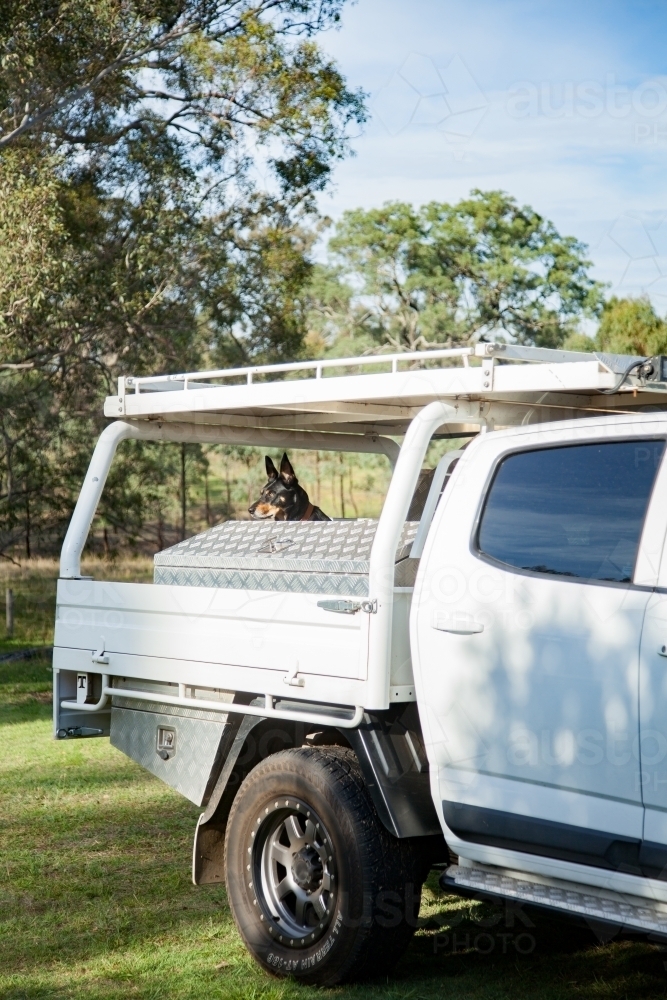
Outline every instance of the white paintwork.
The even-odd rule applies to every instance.
[[[642,790],[645,807],[644,838],[650,842],[667,845],[667,659],[662,651],[667,645],[667,541],[664,545],[657,576],[658,591],[651,596],[646,612],[640,652],[640,722],[639,753],[642,765]],[[667,505],[667,491],[662,488],[658,499]],[[656,544],[659,533],[656,529]]]
[[[371,616],[369,622],[368,678],[370,705],[387,707],[389,703],[390,669],[394,592],[395,555],[411,501],[432,435],[444,422],[455,424],[459,418],[454,408],[446,402],[431,402],[412,421],[405,437],[386,497],[372,546],[369,564],[369,597],[377,601],[377,613]]]
[[[255,409],[286,408],[296,416],[294,426],[305,426],[298,423],[296,414],[325,403],[338,404],[342,399],[349,404],[381,404],[390,417],[392,406],[405,405],[421,408],[443,397],[479,396],[492,398],[508,394],[560,392],[568,390],[577,394],[612,387],[618,379],[603,369],[597,360],[575,363],[495,366],[493,388],[487,386],[483,367],[428,369],[417,371],[347,376],[226,386],[213,385],[180,392],[150,392],[108,397],[105,403],[105,415],[109,417],[144,418],[150,415],[174,415],[216,413],[241,413]],[[600,407],[605,404],[601,396]]]
[[[389,355],[381,355],[147,377],[119,379],[118,395],[107,398],[104,413],[110,417],[187,414],[192,418],[213,413],[233,414],[250,423],[281,426],[281,409],[292,427],[310,425],[302,421],[311,414],[352,422],[379,419],[407,422],[416,412],[414,408],[442,398],[468,396],[491,399],[507,394],[534,394],[537,406],[541,405],[535,394],[554,392],[593,392],[616,385],[616,378],[601,355],[483,343],[473,347]],[[323,377],[326,370],[334,368],[339,371],[354,368],[356,373]],[[642,385],[641,381],[631,378],[623,391]],[[496,359],[520,363],[497,366]],[[482,363],[469,365],[473,355]],[[398,371],[409,362],[411,371]],[[390,373],[377,372],[389,365]],[[601,407],[609,404],[600,396]],[[293,374],[297,380],[284,377]]]
[[[372,691],[368,683],[368,641],[369,615],[362,612],[348,616],[331,615],[316,605],[323,595],[103,582],[80,580],[59,580],[54,645],[54,668],[97,671],[91,661],[95,650],[104,649],[108,675],[283,696],[291,693],[297,698],[373,708]],[[395,640],[391,644],[389,684],[394,690],[392,700],[414,700],[408,633],[408,621],[411,591],[400,587],[396,596]],[[293,671],[303,683],[295,690],[285,680]]]
[[[323,359],[225,369],[216,369],[180,374],[119,378],[119,396],[129,392],[186,390],[199,387],[204,383],[209,384],[212,379],[242,378],[246,384],[252,384],[256,375],[261,375],[264,379],[271,374],[278,375],[311,373],[316,379],[322,378],[324,372],[330,369],[373,367],[390,365],[392,373],[396,372],[400,364],[430,362],[446,359],[460,358],[466,368],[472,356],[483,358],[486,366],[494,356],[523,361],[549,363],[577,362],[599,360],[599,356],[592,353],[488,343],[484,342],[471,347],[462,347],[390,354],[366,355],[347,358]]]
[[[410,649],[409,622],[413,588],[395,587],[394,592],[394,601],[392,619],[392,633],[390,659],[390,701],[406,700],[414,701],[414,682]]]
[[[642,838],[643,810],[636,739],[638,731],[639,639],[649,591],[620,586],[605,586],[511,572],[481,560],[472,550],[471,541],[480,504],[495,463],[506,453],[527,446],[649,436],[667,432],[667,420],[654,414],[512,430],[478,438],[460,460],[434,520],[415,588],[411,621],[411,643],[417,695],[437,804],[446,799]],[[664,538],[667,496],[656,487],[652,502],[654,518],[647,518],[645,575],[656,570],[655,538]],[[433,616],[442,613],[485,625],[482,633],[458,634],[432,628]],[[447,830],[460,851],[466,848]]]
[[[433,796],[442,821],[442,796],[634,837],[653,829],[652,839],[667,842],[665,797],[653,802],[644,826],[638,762],[628,763],[622,752],[591,767],[567,758],[576,721],[601,731],[603,745],[639,726],[639,668],[636,652],[648,592],[522,577],[480,563],[469,551],[468,539],[492,463],[503,451],[519,446],[666,433],[667,419],[655,414],[596,418],[594,411],[629,410],[660,398],[661,387],[644,386],[633,378],[613,397],[596,394],[616,383],[616,376],[595,356],[506,348],[519,364],[496,365],[501,347],[479,344],[477,348],[433,353],[431,359],[460,357],[464,366],[397,371],[405,356],[332,361],[345,367],[391,361],[392,373],[321,377],[328,363],[311,363],[314,377],[284,382],[281,375],[309,365],[247,370],[246,385],[196,385],[197,379],[230,377],[239,373],[214,372],[144,380],[131,386],[120,380],[119,395],[106,399],[105,414],[126,419],[107,428],[96,451],[65,544],[59,587],[54,668],[88,673],[94,652],[108,659],[109,676],[138,680],[178,684],[179,701],[191,687],[206,695],[222,688],[343,705],[382,709],[395,700],[418,700],[431,771]],[[79,558],[117,443],[125,437],[380,452],[395,460],[396,444],[378,434],[406,432],[371,554],[371,598],[378,601],[377,615],[330,616],[315,607],[319,596],[91,582],[80,579]],[[511,426],[513,430],[479,437],[459,462],[428,535],[413,602],[410,588],[393,588],[394,552],[431,435],[440,427],[463,426]],[[667,885],[648,879],[459,841],[442,823],[451,847],[473,861],[667,901]],[[667,583],[667,559],[659,563],[667,529],[667,473],[664,462],[646,521],[635,579],[646,588]],[[507,735],[514,723],[557,736],[561,762],[540,761],[541,733],[536,764],[507,766]],[[665,657],[649,664],[649,618],[660,632],[667,619],[656,596],[650,608],[642,653],[642,682],[663,720]],[[553,420],[560,414],[589,414],[588,420],[517,427]],[[503,614],[519,615],[528,608],[533,618],[513,629]],[[465,595],[455,598],[443,588],[448,571]],[[555,634],[565,655],[553,657],[549,644]],[[577,657],[578,672],[571,672],[567,650]],[[468,365],[473,352],[483,360],[479,368]]]
[[[297,662],[301,676],[318,675],[366,680],[367,662],[362,647],[368,615],[334,616],[317,607],[318,595],[140,584],[59,580],[55,646],[96,649],[103,645],[111,668],[116,653],[274,670],[279,680]]]
[[[648,605],[642,637],[640,657],[640,723],[639,754],[642,765],[642,792],[646,809],[644,837],[647,841],[667,845],[667,658],[660,653],[667,644],[667,594],[658,592],[652,595]]]
[[[303,711],[299,711],[275,707],[273,695],[264,694],[264,704],[260,706],[233,704],[229,701],[211,700],[179,694],[178,696],[130,687],[114,687],[109,685],[108,677],[102,688],[102,697],[96,705],[86,706],[87,711],[95,712],[106,706],[108,699],[116,695],[132,701],[155,703],[157,697],[161,704],[203,711],[215,711],[226,715],[233,713],[257,717],[307,722],[317,725],[331,725],[335,723],[338,727],[352,729],[358,727],[362,721],[364,713],[363,706],[354,706],[352,715],[340,713],[323,715],[305,705]],[[61,708],[81,710],[82,706],[78,702],[62,701]]]

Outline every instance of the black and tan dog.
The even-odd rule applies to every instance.
[[[279,473],[269,456],[264,456],[268,481],[261,491],[260,498],[248,508],[251,518],[257,520],[292,521],[328,521],[332,519],[311,503],[307,493],[300,485],[288,457],[283,454]]]

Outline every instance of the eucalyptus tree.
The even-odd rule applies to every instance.
[[[311,326],[331,342],[340,337],[356,340],[363,346],[382,345],[396,351],[460,344],[483,338],[555,347],[577,328],[583,318],[597,318],[603,305],[602,286],[590,278],[585,246],[573,237],[562,236],[553,224],[528,207],[521,207],[505,193],[473,191],[469,197],[454,204],[432,202],[418,208],[397,201],[376,209],[348,211],[342,216],[328,245],[329,261],[316,275],[311,290]]]
[[[327,183],[334,163],[348,152],[350,131],[364,121],[363,95],[349,89],[339,70],[315,43],[315,33],[337,25],[343,0],[9,0],[0,0],[0,421],[1,425],[0,551],[13,540],[27,502],[36,508],[48,497],[60,531],[71,507],[71,487],[56,488],[59,449],[92,437],[103,394],[112,390],[116,375],[149,370],[177,370],[206,364],[295,357],[302,349],[304,321],[299,294],[311,271],[309,226],[315,214],[315,194]],[[107,519],[141,525],[147,502],[140,490],[127,497],[120,486],[109,494]],[[148,462],[146,482],[158,486],[172,472]],[[34,476],[32,454],[40,453],[43,475]],[[22,398],[39,398],[39,407],[17,406]]]

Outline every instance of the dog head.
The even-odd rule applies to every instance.
[[[295,513],[302,507],[308,505],[308,496],[300,486],[292,466],[286,454],[283,454],[279,472],[269,456],[265,456],[265,463],[268,480],[261,492],[259,499],[247,509],[252,519],[259,520],[268,519],[278,521],[295,519]]]

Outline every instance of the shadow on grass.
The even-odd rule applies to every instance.
[[[320,997],[446,1000],[553,1000],[574,997],[614,1000],[663,997],[667,991],[664,951],[645,940],[612,935],[528,908],[480,905],[439,894],[436,877],[430,878],[424,909],[428,919],[394,972],[379,970],[375,981],[325,992],[268,977],[251,963],[235,931],[222,886],[194,888],[190,881],[190,850],[198,809],[111,748],[105,739],[54,744],[45,721],[0,730],[7,758],[0,765],[2,864],[0,868],[0,996],[5,1000],[37,1000],[74,997],[89,1000],[124,1000],[130,998],[285,1000]],[[232,959],[231,968],[215,969],[222,959]]]
[[[439,929],[419,932],[394,974],[395,986],[413,986],[419,995],[434,995],[428,988],[438,982],[446,989],[447,996],[486,997],[537,997],[544,998],[572,996],[628,998],[663,997],[667,991],[666,952],[665,945],[653,943],[644,937],[625,935],[613,927],[595,926],[526,907],[478,907],[471,920],[469,904],[461,900],[459,907],[441,914],[442,925]]]
[[[19,990],[2,993],[6,999],[81,996],[89,1000],[111,1000],[124,996],[208,998],[212,996],[274,998],[334,996],[340,1000],[365,997],[465,1000],[504,1000],[516,997],[546,1000],[576,996],[614,1000],[664,997],[667,984],[664,952],[647,942],[619,938],[606,944],[589,928],[533,911],[507,913],[485,907],[471,915],[468,904],[447,896],[446,919],[437,932],[420,931],[396,970],[366,983],[321,992],[267,977],[242,955],[238,960],[242,970],[230,969],[225,976],[215,973],[215,961],[240,950],[221,887],[197,889],[187,884],[180,864],[171,855],[163,859],[137,858],[136,880],[111,881],[108,895],[88,900],[80,888],[72,887],[72,898],[5,928],[11,933],[32,939],[38,923],[57,925],[57,934],[49,941],[43,941],[37,953],[32,946],[5,953],[2,960],[31,971]],[[62,962],[72,967],[77,982],[53,989]],[[212,945],[200,944],[212,921],[221,928]],[[78,900],[78,914],[70,909],[74,895]],[[44,975],[52,980],[50,986],[38,982]],[[151,822],[157,826],[160,818],[154,815]]]

